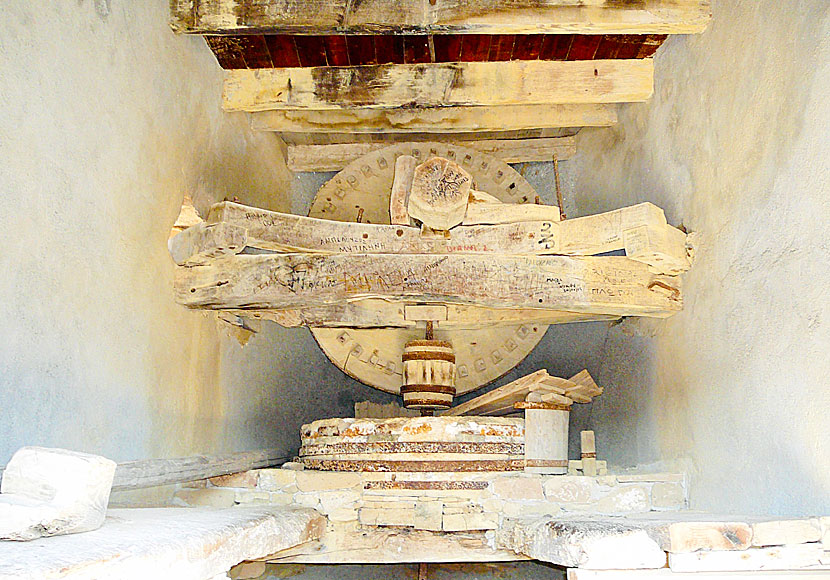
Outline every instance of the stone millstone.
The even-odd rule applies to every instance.
[[[300,457],[307,468],[334,471],[510,471],[524,469],[524,420],[520,418],[480,417],[409,417],[388,419],[326,419],[302,426]]]

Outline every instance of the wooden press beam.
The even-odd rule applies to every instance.
[[[442,0],[433,4],[426,0],[365,0],[358,2],[343,0],[310,0],[303,2],[285,0],[170,0],[171,26],[174,31],[186,33],[355,34],[401,33],[418,34],[462,33],[475,34],[577,33],[582,34],[685,34],[702,32],[711,18],[710,2],[706,0],[643,0],[636,2],[622,2],[606,0],[544,0],[540,1],[492,0]]]
[[[653,61],[649,59],[612,60],[583,61],[526,61],[371,65],[364,66],[263,69],[239,69],[227,71],[223,96],[223,108],[228,111],[257,111],[295,109],[327,110],[354,107],[386,108],[409,107],[493,106],[535,104],[598,104],[645,101],[653,93]]]
[[[647,265],[624,257],[591,257],[472,255],[318,254],[294,253],[261,255],[234,255],[217,259],[204,266],[177,268],[175,282],[176,300],[191,308],[214,309],[292,309],[341,304],[366,298],[405,299],[415,302],[442,302],[500,308],[565,310],[569,312],[667,317],[682,309],[679,279],[653,274]]]
[[[490,154],[508,163],[516,163],[536,161],[551,161],[555,155],[559,160],[567,159],[575,153],[575,140],[573,136],[555,138],[488,140],[472,141],[461,143],[471,149]],[[287,164],[289,169],[296,172],[337,171],[364,155],[388,146],[388,143],[343,143],[341,144],[315,145],[289,145],[287,149]]]
[[[358,134],[383,133],[400,135],[405,132],[417,132],[433,134],[481,133],[567,127],[610,126],[617,123],[617,104],[556,104],[547,105],[463,106],[424,108],[382,109],[363,107],[335,110],[320,110],[292,109],[256,112],[251,115],[251,125],[254,130],[300,133],[340,134],[347,133]]]

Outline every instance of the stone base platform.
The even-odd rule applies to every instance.
[[[573,514],[619,515],[657,511],[681,510],[687,504],[683,475],[674,473],[588,476],[546,475],[518,472],[475,472],[471,473],[419,472],[380,473],[370,472],[333,472],[301,469],[263,469],[212,479],[203,489],[181,489],[176,494],[177,500],[188,505],[277,504],[316,508],[333,522],[354,522],[368,526],[392,526],[431,531],[456,532],[496,530],[503,518],[550,516]]]

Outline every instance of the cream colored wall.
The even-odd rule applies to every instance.
[[[670,38],[656,55],[655,96],[646,104],[623,106],[618,127],[584,131],[579,135],[575,190],[580,215],[649,200],[665,208],[671,223],[681,223],[701,235],[696,264],[685,277],[684,313],[660,324],[628,323],[609,329],[591,359],[607,390],[590,411],[576,413],[578,423],[596,427],[600,452],[621,465],[675,460],[689,465],[692,477],[691,498],[693,508],[790,514],[830,512],[830,168],[830,5],[824,0],[795,2],[713,1],[714,22],[703,36]]]
[[[20,445],[37,444],[100,453],[117,460],[276,447],[295,453],[300,422],[319,417],[323,406],[332,414],[347,414],[353,399],[375,396],[326,363],[305,330],[286,331],[270,324],[245,348],[218,332],[212,316],[183,309],[172,301],[173,265],[166,252],[167,236],[186,192],[201,210],[226,196],[271,209],[289,209],[290,174],[285,168],[277,139],[272,134],[252,133],[243,114],[223,114],[219,106],[223,74],[201,37],[175,36],[168,28],[167,2],[83,1],[42,3],[13,0],[0,9],[0,211],[3,224],[0,263],[0,466]]]

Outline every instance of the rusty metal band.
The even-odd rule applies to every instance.
[[[387,454],[404,453],[437,453],[460,454],[489,454],[520,455],[524,453],[524,443],[476,442],[390,442],[350,442],[316,445],[305,445],[301,447],[299,453],[301,457],[320,455],[383,453]]]
[[[588,458],[596,458],[596,453],[594,452],[590,452],[586,453],[585,452],[581,453],[581,458],[585,459]]]
[[[456,388],[452,386],[429,384],[410,384],[401,386],[400,393],[403,395],[415,392],[437,393],[455,396],[456,392]]]
[[[469,472],[496,471],[522,471],[525,467],[525,459],[460,461],[396,461],[374,460],[337,460],[306,458],[301,458],[305,468],[328,471],[383,472]]]
[[[488,481],[372,481],[364,483],[364,489],[369,490],[373,489],[384,490],[448,490],[481,490],[486,489],[488,485]]]
[[[524,460],[526,467],[538,467],[542,468],[547,467],[568,468],[568,460],[551,460],[531,459]]]
[[[435,340],[413,340],[407,342],[404,347],[405,349],[411,347],[441,347],[445,348],[452,349],[452,345],[449,341]]]
[[[512,406],[516,409],[529,409],[552,410],[556,410],[569,411],[571,407],[570,406],[557,403],[519,401]]]
[[[449,362],[454,364],[456,360],[455,354],[442,352],[420,351],[414,352],[404,352],[401,357],[403,362],[420,360],[425,361],[430,361],[437,360]]]

